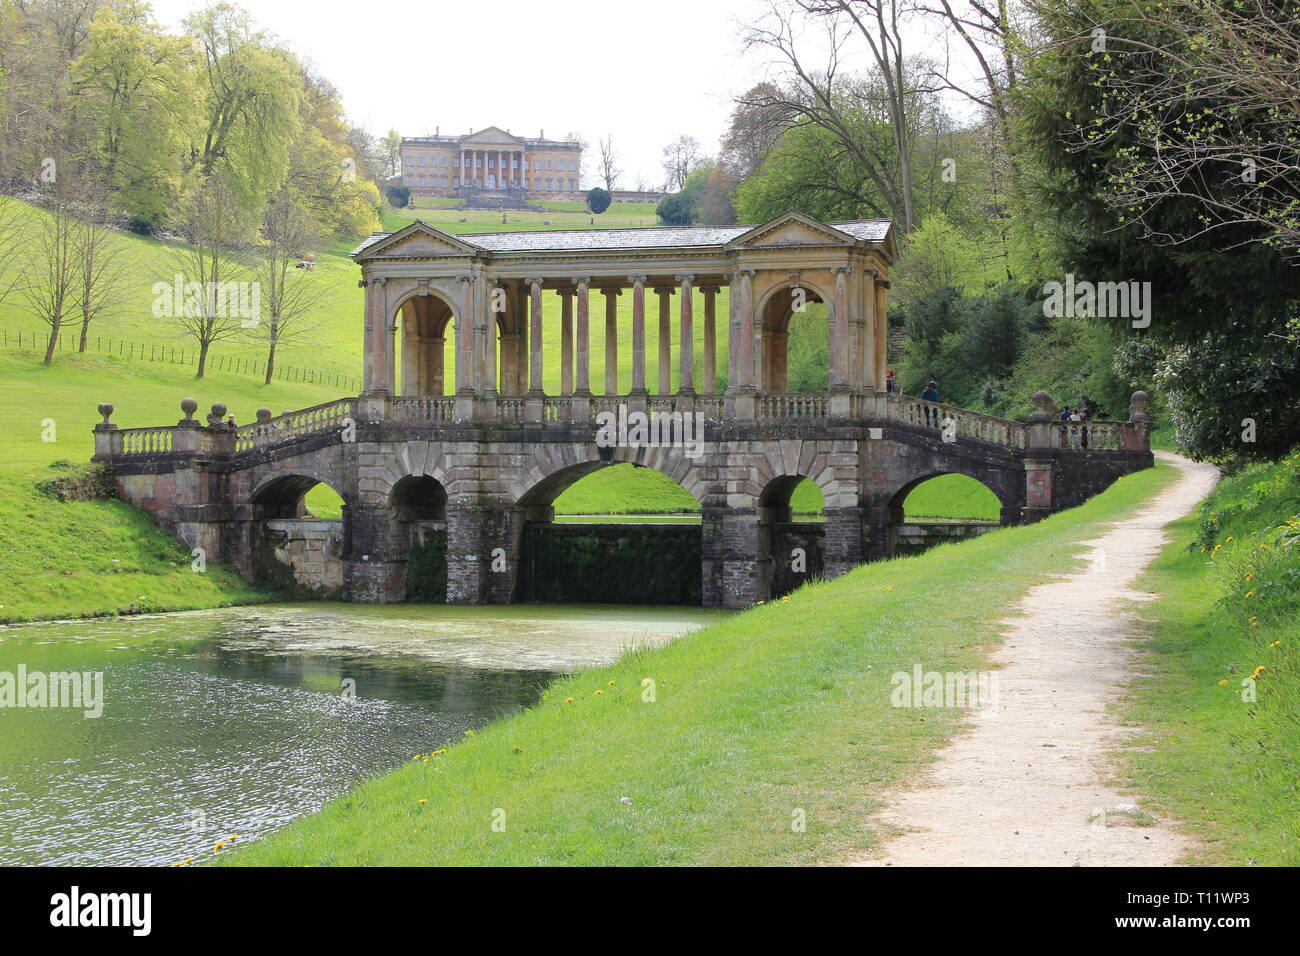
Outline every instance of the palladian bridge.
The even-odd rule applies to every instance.
[[[886,299],[895,248],[890,222],[820,222],[793,211],[762,225],[506,232],[452,236],[419,221],[393,234],[372,236],[353,252],[365,291],[365,386],[362,395],[275,417],[262,408],[254,424],[231,425],[220,402],[201,421],[190,398],[176,426],[119,429],[107,404],[96,430],[96,459],[111,467],[120,493],[209,560],[227,560],[251,581],[371,603],[422,595],[465,604],[553,598],[566,570],[538,566],[570,552],[546,550],[547,535],[574,531],[554,522],[556,497],[582,477],[620,461],[659,470],[696,498],[703,518],[699,526],[592,529],[597,554],[624,555],[609,535],[631,533],[640,564],[624,569],[623,580],[655,577],[655,560],[688,578],[682,599],[720,607],[743,607],[795,586],[812,573],[832,577],[898,550],[906,495],[927,478],[957,472],[982,482],[999,500],[1003,525],[1031,521],[1083,501],[1126,473],[1151,466],[1146,395],[1135,393],[1128,422],[1059,422],[1051,398],[1040,391],[1028,421],[1005,420],[886,391]],[[824,393],[787,391],[787,333],[804,300],[823,303],[829,363]],[[679,424],[702,421],[702,442],[678,430],[656,442],[634,432],[599,442],[598,431],[611,415],[639,413]],[[604,299],[603,382],[595,393],[589,369],[593,293]],[[303,507],[304,494],[324,481],[344,500],[341,520],[313,519]],[[790,495],[807,478],[824,496],[824,522],[794,522]],[[646,302],[658,326],[655,382],[646,377]],[[631,340],[620,340],[617,307],[620,295],[631,297]],[[558,395],[542,387],[547,357],[560,360]],[[560,297],[559,322],[544,322],[543,295]],[[716,303],[723,287],[729,291],[721,351]],[[587,594],[588,600],[645,598],[633,585],[626,594]],[[630,381],[619,380],[621,349],[630,349]],[[447,353],[454,357],[454,393],[448,394]]]

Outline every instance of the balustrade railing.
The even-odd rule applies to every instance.
[[[828,416],[829,399],[825,394],[805,393],[765,393],[760,396],[759,405],[759,417],[766,419],[822,419]]]
[[[173,427],[153,427],[151,428],[133,428],[123,429],[118,432],[120,439],[120,454],[124,456],[157,454],[173,451]]]
[[[342,427],[353,416],[354,400],[349,398],[283,414],[265,421],[239,427],[235,431],[235,451],[238,452],[283,441],[290,438],[327,431]]]
[[[446,396],[402,396],[391,399],[391,407],[395,419],[402,422],[449,421],[454,420],[454,397]]]
[[[1025,449],[1027,440],[1026,426],[1022,423],[987,415],[948,405],[924,401],[917,398],[889,393],[887,403],[889,419],[912,426],[933,428],[942,432],[946,429],[953,437],[970,438],[1018,449]]]

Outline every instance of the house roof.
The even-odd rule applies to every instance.
[[[460,234],[452,236],[418,220],[398,233],[374,233],[349,254],[355,258],[382,241],[418,226],[424,229],[490,253],[644,250],[656,249],[724,247],[735,240],[753,233],[759,234],[793,219],[815,226],[827,226],[851,239],[876,243],[886,241],[892,224],[887,220],[858,220],[822,223],[793,212],[762,225],[684,226],[602,229],[594,228]],[[832,233],[827,233],[828,241],[836,241]]]

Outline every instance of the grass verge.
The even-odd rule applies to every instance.
[[[613,864],[761,864],[825,862],[847,851],[868,851],[881,836],[866,823],[886,790],[903,782],[960,728],[960,712],[891,708],[891,676],[920,662],[927,670],[968,671],[982,666],[997,635],[996,624],[1027,589],[1048,576],[1082,566],[1076,547],[1168,484],[1176,472],[1162,465],[1122,480],[1084,505],[1035,525],[1005,529],[910,558],[860,567],[843,578],[804,587],[788,598],[744,612],[665,647],[630,655],[615,666],[584,672],[553,684],[538,708],[495,724],[449,749],[367,783],[308,818],[236,852],[226,862],[251,865]]]
[[[1300,533],[1300,454],[1292,454],[1276,464],[1256,465],[1222,481],[1199,513],[1171,524],[1172,540],[1142,579],[1141,587],[1160,596],[1143,610],[1148,630],[1144,667],[1122,712],[1145,729],[1125,761],[1124,782],[1148,796],[1152,807],[1187,826],[1202,843],[1192,863],[1283,866],[1300,864],[1300,616],[1300,543],[1287,545],[1286,538]]]

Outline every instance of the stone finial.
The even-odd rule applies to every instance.
[[[1058,410],[1050,394],[1043,390],[1039,390],[1031,397],[1035,407],[1035,411],[1030,417],[1030,421],[1051,421],[1056,415]]]
[[[188,424],[195,423],[194,414],[198,407],[198,401],[190,396],[181,401],[180,406],[185,416],[179,424]]]
[[[256,413],[257,421],[260,424],[266,424],[270,422],[273,416],[269,408],[263,407],[258,409]]]
[[[103,418],[102,425],[111,425],[110,418],[114,411],[114,405],[106,403],[102,403],[98,405],[98,411]]]
[[[207,417],[208,427],[217,427],[221,425],[227,412],[227,407],[224,403],[218,402],[211,405],[211,410]]]
[[[1150,396],[1144,391],[1139,390],[1134,392],[1131,397],[1129,422],[1150,422],[1151,419],[1148,410],[1150,403]]]

